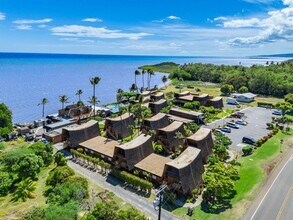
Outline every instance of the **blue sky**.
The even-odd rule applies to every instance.
[[[170,55],[185,56],[189,55],[216,56],[234,56],[264,54],[293,53],[293,0],[158,0],[78,0],[0,0],[0,52],[37,52],[60,53],[111,54],[158,55]]]

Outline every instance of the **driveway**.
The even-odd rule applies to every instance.
[[[266,123],[271,122],[272,114],[272,110],[258,107],[250,107],[240,111],[245,113],[245,118],[243,119],[249,123],[245,126],[239,125],[239,129],[235,129],[231,128],[232,132],[230,133],[226,133],[226,136],[230,138],[232,142],[230,149],[240,152],[241,152],[242,147],[246,145],[242,143],[242,140],[243,136],[248,136],[253,138],[257,140],[268,134],[270,131],[265,128],[267,128]],[[204,126],[211,129],[214,128],[225,125],[226,122],[233,120],[232,118],[224,118]]]

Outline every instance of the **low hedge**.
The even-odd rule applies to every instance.
[[[153,184],[149,182],[131,174],[125,171],[120,171],[116,169],[112,169],[111,174],[116,177],[136,187],[138,187],[142,190],[144,190],[150,192],[153,187]]]
[[[257,102],[258,107],[273,108],[274,108],[274,104],[269,102]]]

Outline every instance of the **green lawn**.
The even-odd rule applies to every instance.
[[[285,134],[280,132],[270,139],[263,145],[259,148],[255,150],[253,154],[249,156],[240,158],[239,161],[241,165],[239,169],[239,174],[240,178],[235,184],[235,189],[237,193],[235,197],[231,201],[233,208],[226,211],[222,213],[217,215],[204,212],[199,206],[194,209],[194,214],[191,219],[241,219],[241,218],[245,212],[247,206],[255,197],[261,186],[267,178],[267,173],[269,173],[273,167],[276,161],[275,160],[280,153],[280,149],[285,152],[293,138],[293,131],[292,128],[289,134]],[[180,208],[173,211],[173,213],[184,218],[189,219],[186,217],[187,209],[185,208]],[[283,139],[284,143],[281,148],[280,140]]]

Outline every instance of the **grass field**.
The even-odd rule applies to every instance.
[[[280,155],[284,154],[288,150],[289,146],[293,139],[293,132],[292,128],[289,134],[285,134],[280,132],[269,140],[259,148],[251,155],[246,157],[242,157],[238,160],[241,164],[239,169],[239,173],[240,179],[235,182],[235,189],[237,193],[235,197],[231,201],[233,208],[229,209],[224,212],[220,214],[213,214],[204,212],[199,206],[194,209],[194,214],[191,219],[241,219],[241,218],[245,212],[248,205],[255,197],[260,188],[265,181],[268,175],[280,159]],[[181,217],[188,219],[186,216],[187,210],[186,208],[180,208],[173,211],[173,213]],[[282,138],[284,141],[282,147],[280,141]],[[282,149],[282,154],[280,152]]]

